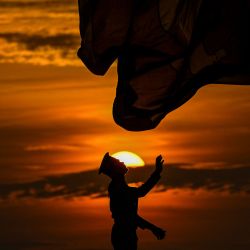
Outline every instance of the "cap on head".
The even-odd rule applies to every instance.
[[[110,166],[109,162],[110,158],[109,160],[110,156],[108,151],[104,156],[101,163],[99,170],[99,174],[104,173],[105,173],[109,170]]]

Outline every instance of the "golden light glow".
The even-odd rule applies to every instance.
[[[121,151],[111,155],[113,157],[120,160],[120,161],[124,162],[126,166],[144,166],[145,164],[143,160],[137,155],[134,153],[126,151]]]

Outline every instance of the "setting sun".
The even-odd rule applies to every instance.
[[[145,164],[143,160],[137,155],[134,153],[126,151],[122,151],[112,154],[112,158],[113,157],[120,160],[120,161],[124,162],[126,166],[144,166]]]

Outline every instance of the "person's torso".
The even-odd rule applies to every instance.
[[[109,188],[110,204],[110,210],[112,214],[112,216],[116,225],[130,228],[131,227],[137,227],[136,222],[138,206],[138,198],[137,194],[136,189],[128,186],[118,189],[120,190],[115,189],[111,184]]]

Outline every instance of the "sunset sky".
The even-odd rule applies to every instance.
[[[0,177],[0,250],[32,249],[37,250],[81,250],[102,250],[111,249],[109,237],[112,222],[105,193],[108,180],[103,176],[97,176],[97,169],[105,152],[113,153],[125,150],[138,154],[145,162],[147,166],[138,171],[139,180],[133,179],[133,170],[129,174],[130,182],[142,182],[149,175],[156,156],[161,153],[167,162],[163,180],[153,193],[144,198],[140,204],[140,213],[153,222],[167,229],[168,235],[164,241],[158,241],[148,232],[140,231],[139,249],[144,250],[156,249],[183,250],[246,250],[250,248],[250,164],[250,92],[248,86],[225,85],[210,85],[203,88],[187,103],[167,116],[156,129],[144,132],[128,132],[116,125],[112,116],[112,104],[115,96],[117,77],[115,63],[104,77],[94,76],[84,67],[76,55],[80,41],[78,27],[77,1],[57,0],[0,0]]]

